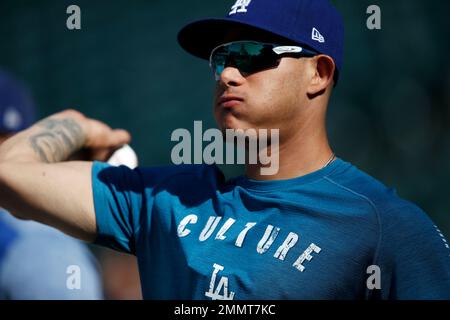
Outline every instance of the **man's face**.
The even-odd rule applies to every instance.
[[[277,128],[282,129],[296,121],[301,113],[301,107],[306,99],[306,91],[305,87],[306,81],[303,71],[305,67],[302,59],[288,58],[283,58],[277,68],[261,71],[244,77],[235,67],[228,67],[224,70],[216,86],[214,105],[214,112],[215,118],[221,129],[248,129]]]
[[[295,130],[301,118],[302,106],[306,106],[307,98],[306,88],[311,75],[311,66],[308,58],[296,58],[284,57],[278,67],[261,71],[248,75],[243,74],[235,67],[226,67],[216,85],[214,100],[214,115],[220,129],[280,129],[280,131]],[[237,37],[233,37],[233,32],[224,42],[243,40],[252,40],[264,42],[273,42],[269,39],[265,41],[258,37],[247,38],[241,34]]]

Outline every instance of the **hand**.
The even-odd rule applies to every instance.
[[[100,121],[86,117],[82,114],[73,110],[67,110],[61,113],[61,117],[72,117],[81,124],[85,133],[85,140],[82,148],[71,156],[70,156],[69,160],[88,160],[107,161],[116,150],[129,143],[131,139],[130,135],[126,130],[120,129],[112,129],[107,125]]]
[[[124,130],[114,130],[102,122],[88,118],[78,111],[72,110],[67,110],[45,118],[28,129],[17,134],[3,143],[0,147],[0,162],[38,162],[53,163],[71,160],[95,160],[106,161],[114,151],[130,141],[130,134]]]
[[[85,138],[82,148],[70,156],[69,160],[107,161],[113,153],[124,145],[129,143],[131,139],[130,133],[122,129],[113,129],[106,124],[100,121],[86,117],[80,112],[73,110],[66,110],[56,115],[57,118],[72,118],[79,123],[84,133]]]

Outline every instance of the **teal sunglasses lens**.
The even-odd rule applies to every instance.
[[[243,73],[250,74],[267,69],[277,67],[279,64],[281,57],[276,54],[273,49],[276,45],[251,42],[236,42],[234,43],[226,44],[217,48],[212,52],[210,62],[210,63],[217,81],[226,67],[234,67]]]

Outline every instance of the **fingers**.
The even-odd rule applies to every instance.
[[[86,147],[91,148],[117,148],[122,146],[130,142],[131,136],[129,132],[122,129],[118,129],[114,130],[104,123],[93,119],[89,119],[89,130],[87,136]]]
[[[103,122],[90,118],[75,110],[66,110],[54,115],[57,117],[66,117],[75,119],[82,129],[85,134],[85,141],[84,148],[90,149],[93,152],[100,154],[102,159],[105,154],[121,147],[126,144],[130,143],[131,139],[131,136],[129,132],[123,129],[113,129]]]
[[[111,146],[123,145],[126,144],[130,143],[131,139],[131,136],[129,132],[123,129],[115,129],[117,130],[113,130],[113,132],[111,136]]]
[[[129,132],[125,130],[121,129],[115,129],[115,130],[108,128],[108,130],[104,131],[102,135],[98,137],[99,139],[97,146],[101,148],[108,148],[113,149],[121,147],[126,144],[128,144],[131,140],[131,136]]]

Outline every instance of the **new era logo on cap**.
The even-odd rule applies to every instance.
[[[238,13],[245,13],[247,12],[247,8],[251,2],[251,0],[237,0],[235,4],[231,7],[231,12],[230,10],[229,15],[232,15]]]
[[[312,31],[312,40],[317,41],[321,43],[325,43],[325,39],[321,34],[316,28],[313,28]]]

